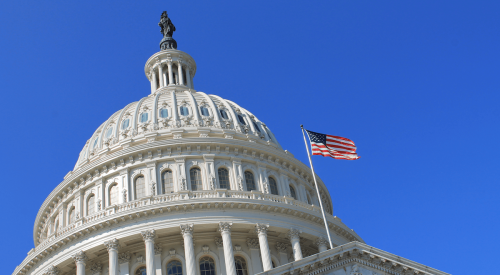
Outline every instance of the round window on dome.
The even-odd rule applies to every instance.
[[[111,135],[113,131],[113,127],[111,127],[107,130],[106,134],[106,138],[109,138]]]
[[[238,114],[238,119],[241,124],[246,125],[246,123],[242,115]]]
[[[140,122],[143,123],[148,121],[148,113],[142,113],[140,117]]]
[[[201,108],[200,106],[201,114],[204,116],[209,116],[209,112],[207,108],[203,106]]]
[[[126,119],[122,122],[122,129],[125,129],[129,127],[129,119],[128,118]]]
[[[230,119],[229,118],[226,111],[221,109],[220,111],[219,109],[220,115],[221,113],[222,118],[226,119]]]
[[[187,107],[183,106],[181,106],[180,109],[180,114],[183,116],[188,116],[189,114],[189,109]]]
[[[165,109],[161,109],[160,112],[160,117],[163,118],[167,118],[168,116],[168,109],[164,108]]]

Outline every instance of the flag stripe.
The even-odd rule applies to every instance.
[[[342,137],[322,134],[309,131],[306,130],[309,136],[311,144],[312,155],[321,155],[327,157],[331,157],[335,159],[339,159],[352,160],[359,159],[359,157],[356,153],[357,148],[352,140]]]

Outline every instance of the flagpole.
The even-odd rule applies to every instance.
[[[322,202],[321,197],[319,190],[318,184],[316,180],[316,176],[314,170],[311,157],[309,150],[309,149],[305,135],[303,125],[301,125],[301,127],[304,139],[305,145],[307,152],[314,181],[316,188],[318,198],[323,218],[327,235],[329,240],[330,248],[330,249],[334,248],[332,243],[329,229],[328,224]]]

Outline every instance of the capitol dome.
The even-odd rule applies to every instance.
[[[324,219],[319,205],[321,200],[326,212],[325,217],[334,247],[351,243],[350,251],[361,251],[362,239],[333,214],[330,196],[324,183],[318,178],[319,197],[310,168],[283,149],[267,125],[246,109],[234,102],[195,90],[194,81],[196,63],[190,55],[179,50],[171,35],[175,28],[165,12],[159,21],[164,35],[160,51],[149,58],[145,66],[145,73],[151,85],[145,89],[147,96],[124,107],[101,124],[86,143],[79,156],[73,171],[69,172],[44,201],[36,217],[33,233],[35,246],[13,273],[17,275],[38,274],[167,275],[258,274],[300,260],[307,256],[336,250],[329,249]],[[334,266],[339,257],[329,256],[322,263]],[[379,255],[372,258],[391,263],[398,260]]]

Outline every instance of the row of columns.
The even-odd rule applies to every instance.
[[[147,230],[140,232],[145,243],[146,265],[147,275],[161,275],[161,248],[155,246],[156,230]],[[119,242],[116,238],[109,241],[104,242],[109,254],[109,275],[128,275],[128,263],[130,256],[128,252],[119,255],[118,250],[119,246]],[[218,230],[221,234],[226,274],[231,275],[236,275],[236,268],[234,260],[234,254],[231,234],[232,222],[220,222]],[[194,224],[182,224],[180,227],[184,242],[184,247],[186,266],[185,274],[190,275],[197,275],[193,236]],[[272,269],[272,260],[267,235],[269,225],[256,223],[255,230],[258,236],[258,244],[262,261],[262,266],[265,272]],[[300,242],[300,237],[301,231],[293,228],[288,231],[287,235],[290,240],[295,262],[303,258]],[[84,251],[80,251],[72,256],[76,265],[76,275],[85,275],[85,271],[86,263],[88,259]],[[327,240],[321,237],[315,241],[320,253],[327,250]],[[95,264],[92,268],[92,275],[100,274],[101,268],[100,264]],[[277,243],[277,249],[281,252],[286,252],[286,245],[282,243]],[[288,260],[285,253],[285,258],[280,259],[284,265]]]
[[[163,72],[163,63],[159,63],[150,71],[151,91],[153,93],[158,89],[165,86],[176,85],[176,82],[174,77],[173,66],[173,61],[169,60],[166,62],[167,66],[167,72]],[[178,84],[189,87],[187,88],[192,88],[191,81],[190,70],[187,66],[185,70],[186,74],[186,79],[187,83],[184,83],[184,74],[182,61],[178,60],[177,62]],[[156,82],[156,72],[155,68],[158,68],[158,85]]]

